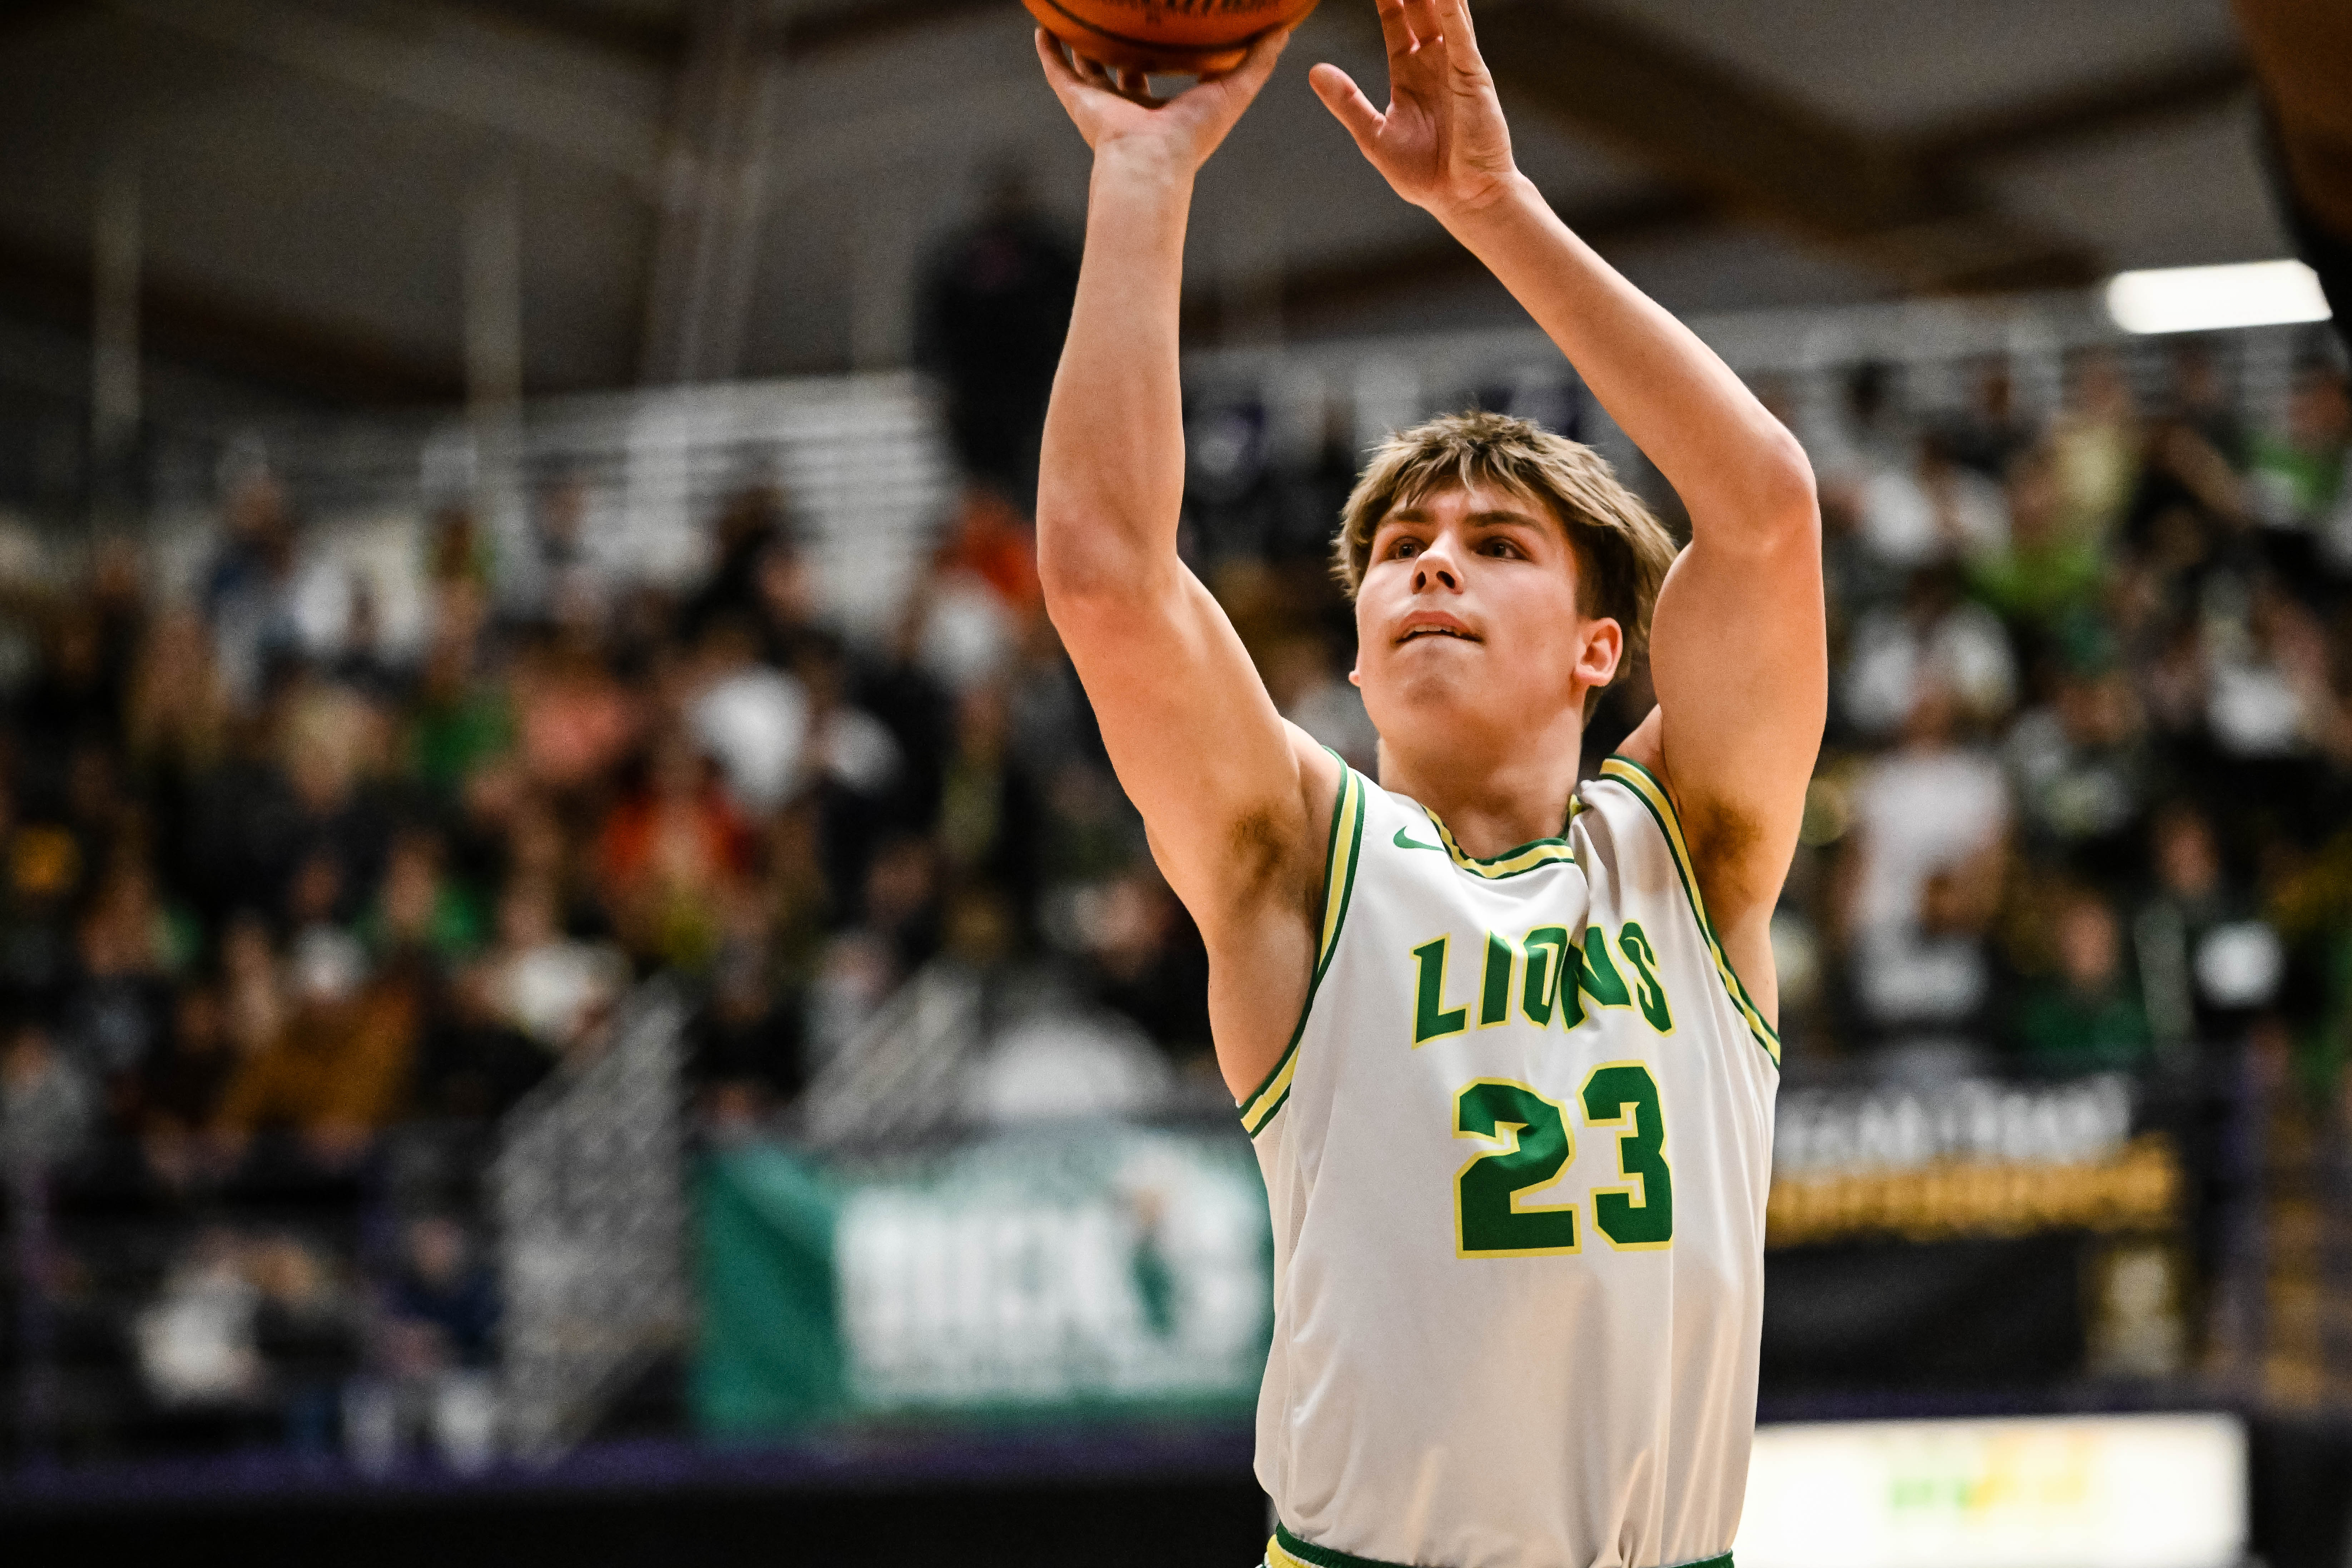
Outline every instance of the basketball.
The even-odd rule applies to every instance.
[[[1314,0],[1037,0],[1023,2],[1046,30],[1077,54],[1109,68],[1158,74],[1203,75],[1223,72],[1239,64],[1253,39],[1268,30],[1296,24],[1314,9]]]

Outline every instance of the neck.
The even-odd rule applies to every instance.
[[[1579,774],[1581,752],[1581,715],[1574,715],[1538,737],[1517,736],[1507,751],[1485,757],[1457,747],[1421,750],[1382,742],[1380,751],[1380,783],[1386,788],[1406,795],[1438,816],[1465,854],[1488,859],[1532,841],[1561,836]]]

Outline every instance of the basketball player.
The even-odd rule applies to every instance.
[[[1337,550],[1358,618],[1357,681],[1381,736],[1379,780],[1360,776],[1279,717],[1228,621],[1176,551],[1183,464],[1177,354],[1181,252],[1194,174],[1273,70],[1284,39],[1263,39],[1236,70],[1150,109],[1038,37],[1045,72],[1095,152],[1082,277],[1044,437],[1037,536],[1046,598],[1162,869],[1206,936],[1217,1057],[1257,1151],[1273,1210],[1276,1327],[1258,1412],[1256,1469],[1278,1516],[1269,1564],[1553,1568],[1728,1563],[1754,1423],[1766,1194],[1779,1049],[1769,921],[1790,858],[1825,710],[1826,661],[1818,514],[1801,447],[1706,347],[1583,245],[1515,169],[1506,124],[1462,0],[1380,0],[1393,100],[1383,114],[1335,67],[1316,66],[1311,85],[1400,196],[1428,210],[1507,285],[1687,503],[1693,537],[1683,552],[1588,448],[1490,413],[1444,417],[1387,442],[1346,503]],[[1585,713],[1655,626],[1649,652],[1657,704],[1595,778],[1578,782]]]

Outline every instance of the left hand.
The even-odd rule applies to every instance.
[[[1517,175],[1508,131],[1491,76],[1479,53],[1465,0],[1376,0],[1388,55],[1392,101],[1385,113],[1375,109],[1346,72],[1328,63],[1314,66],[1309,80],[1318,94],[1400,196],[1440,217],[1476,212],[1498,200]]]

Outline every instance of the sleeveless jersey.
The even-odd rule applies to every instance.
[[[1256,1472],[1278,1514],[1271,1565],[1432,1564],[1435,1568],[1655,1568],[1721,1559],[1738,1524],[1753,1432],[1762,1296],[1762,1252],[1779,1044],[1714,939],[1670,798],[1645,769],[1615,756],[1579,789],[1566,833],[1488,860],[1466,856],[1433,813],[1347,770],[1333,816],[1323,920],[1309,996],[1286,1055],[1240,1110],[1267,1185],[1275,1243],[1275,1331],[1256,1417]]]

